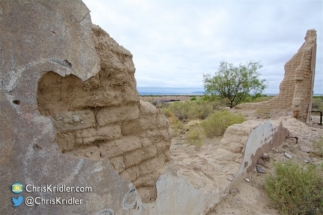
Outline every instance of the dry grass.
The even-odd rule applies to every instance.
[[[184,125],[174,114],[170,112],[169,115],[168,119],[170,123],[171,127],[173,131],[173,133],[175,136],[179,135],[182,130],[184,126]],[[167,116],[166,113],[165,115]]]
[[[186,138],[189,142],[189,144],[194,145],[200,148],[201,147],[203,142],[205,138],[204,132],[202,127],[198,125],[191,127],[187,133],[185,135]]]
[[[245,118],[243,115],[239,114],[234,114],[226,110],[222,110],[220,111],[216,111],[205,120],[201,123],[201,124],[204,129],[206,136],[209,137],[219,136],[223,135],[225,131],[230,125],[242,123],[244,120],[245,122]]]
[[[319,175],[316,166],[312,164],[306,167],[302,166],[294,162],[290,161],[285,163],[275,163],[274,166],[275,170],[275,174],[267,176],[265,183],[265,187],[267,194],[273,201],[277,203],[283,215],[284,214],[323,214],[323,179]]]
[[[263,119],[269,119],[271,115],[271,111],[267,109],[268,110],[264,109],[257,109],[255,113],[256,116]]]
[[[314,154],[319,155],[317,156],[323,157],[323,137],[321,137],[318,139],[313,141],[314,150]]]

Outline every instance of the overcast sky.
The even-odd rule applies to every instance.
[[[138,87],[152,86],[157,87],[188,87],[203,88],[203,74],[212,74],[217,71],[220,61],[224,60],[237,66],[250,60],[262,62],[263,67],[260,71],[261,77],[268,81],[267,93],[279,93],[279,85],[283,78],[284,72],[284,65],[298,50],[304,41],[305,34],[308,29],[317,29],[317,53],[315,85],[314,90],[316,94],[323,94],[323,4],[323,0],[291,1],[236,1],[174,0],[154,0],[146,1],[134,0],[130,1],[116,0],[83,0],[91,11],[92,22],[98,25],[106,31],[121,45],[132,53],[136,69],[135,75]]]

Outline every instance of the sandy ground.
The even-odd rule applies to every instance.
[[[258,173],[255,169],[247,175],[245,179],[240,182],[237,186],[231,189],[229,194],[218,204],[214,210],[209,212],[208,215],[241,214],[239,215],[252,214],[258,215],[271,214],[280,214],[278,209],[274,202],[269,199],[265,190],[264,185],[267,175],[273,172],[273,163],[279,161],[284,161],[291,160],[284,155],[285,152],[292,156],[292,160],[300,164],[313,163],[317,165],[321,165],[323,159],[313,153],[313,144],[312,140],[323,136],[323,127],[318,125],[319,116],[312,115],[313,122],[313,126],[308,126],[302,123],[285,126],[290,130],[292,136],[298,136],[297,144],[295,138],[288,139],[277,148],[272,149],[268,154],[270,158],[262,167],[265,173]],[[212,153],[217,150],[217,146],[222,137],[218,137],[211,139],[206,138],[201,148],[187,144],[184,133],[173,138],[173,142],[171,148],[171,152],[174,163],[177,170],[181,169],[182,173],[181,177],[194,184],[200,183],[200,187],[206,186],[209,188],[220,189],[216,184],[220,181],[227,180],[227,178],[220,175],[216,171],[217,166],[212,163]],[[229,109],[233,112],[240,112],[249,119],[271,119],[292,114],[288,110],[284,112],[267,114],[259,113],[253,110],[247,110]]]
[[[241,181],[236,187],[232,188],[229,194],[216,206],[215,210],[208,213],[208,215],[212,215],[233,214],[238,215],[253,214],[258,215],[271,214],[269,215],[280,214],[279,211],[274,202],[269,199],[266,193],[264,186],[265,180],[267,175],[273,172],[273,163],[279,161],[285,161],[290,160],[283,154],[286,152],[292,156],[292,160],[298,163],[306,165],[305,161],[320,165],[322,162],[322,158],[306,151],[308,150],[312,151],[312,143],[309,137],[318,137],[323,134],[323,129],[319,128],[309,127],[308,131],[297,135],[299,139],[297,144],[295,138],[288,139],[277,148],[275,148],[268,153],[270,160],[265,163],[262,167],[265,173],[258,173],[255,169],[246,176],[245,180]],[[180,167],[183,172],[186,172],[186,175],[180,175],[186,180],[196,184],[199,181],[204,184],[200,186],[214,186],[214,190],[219,188],[215,185],[211,185],[205,182],[205,177],[200,176],[204,174],[215,182],[219,182],[220,177],[223,181],[223,176],[219,175],[219,171],[214,171],[216,165],[211,165],[209,158],[216,149],[221,137],[205,140],[201,148],[186,144],[187,142],[183,134],[178,137],[174,137],[171,149],[172,158],[175,164],[180,163]],[[312,134],[308,132],[312,130]]]

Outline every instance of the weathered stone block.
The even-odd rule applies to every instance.
[[[139,120],[140,126],[143,130],[149,129],[153,129],[157,127],[157,124],[156,115],[142,115]]]
[[[86,102],[82,101],[88,106],[92,106],[94,107],[101,106],[114,106],[122,104],[121,92],[113,89],[108,88],[108,89],[97,91],[93,92]]]
[[[143,148],[144,154],[144,158],[147,159],[154,157],[157,155],[157,149],[156,145],[153,145]]]
[[[172,136],[171,134],[171,130],[169,129],[161,129],[160,132],[160,134],[162,138],[163,139],[167,141],[171,140]]]
[[[136,88],[134,84],[132,87],[126,86],[125,85],[123,96],[123,102],[127,103],[131,102],[132,103],[136,102],[137,104],[139,100],[139,96]]]
[[[153,187],[141,187],[137,189],[137,191],[140,195],[142,199],[142,201],[146,203],[153,202],[157,197],[157,190],[155,186]]]
[[[144,137],[143,138],[142,136],[141,141],[143,147],[147,147],[151,145],[152,143],[148,138]]]
[[[103,140],[111,140],[117,138],[121,136],[121,127],[118,125],[108,125],[110,126],[102,127],[101,127],[97,129],[92,128],[88,129],[82,130],[77,131],[76,134],[77,143],[80,144],[80,143],[85,144],[93,143],[94,141],[98,140],[102,141]]]
[[[152,143],[156,143],[162,140],[162,136],[161,131],[157,130],[147,130],[145,131],[145,135]]]
[[[87,110],[85,111],[77,111],[61,113],[54,116],[53,117],[53,122],[58,132],[62,132],[76,130],[92,127],[95,125],[95,121],[94,114],[92,111]]]
[[[126,171],[128,173],[130,181],[135,181],[139,176],[140,175],[139,170],[137,166],[132,166],[134,167],[127,168]]]
[[[122,123],[122,134],[125,135],[133,135],[140,134],[142,129],[139,123],[139,119],[134,119],[136,120],[127,121]]]
[[[91,145],[85,148],[79,148],[71,150],[66,152],[67,155],[71,154],[73,157],[77,156],[77,157],[89,159],[94,160],[100,160],[102,158],[97,146]]]
[[[169,126],[169,123],[167,118],[163,115],[159,114],[157,117],[157,126],[160,128],[165,128]]]
[[[127,152],[133,151],[137,149],[141,148],[141,143],[139,138],[134,136],[127,136],[129,137],[124,137],[120,139],[106,143],[100,145],[100,149],[101,153],[108,156],[108,158],[110,158],[118,156],[123,154]]]
[[[124,171],[125,169],[125,165],[123,160],[123,156],[119,156],[117,157],[112,158],[111,157],[110,162],[115,170],[118,172],[116,173],[120,173]]]
[[[128,105],[130,106],[112,107],[108,107],[101,110],[97,113],[96,117],[97,121],[100,126],[103,126],[109,123],[111,123],[119,121],[127,121],[131,120],[136,119],[139,117],[139,109],[137,105]]]
[[[68,133],[57,133],[57,143],[62,150],[70,150],[74,148],[75,140],[74,134],[70,132],[66,132]]]
[[[167,148],[168,150],[167,142],[165,141],[161,141],[156,143],[157,149],[157,153],[160,154],[164,152],[164,150],[165,152]]]
[[[130,166],[137,164],[143,161],[144,160],[151,158],[157,155],[157,149],[155,145],[151,145],[151,146],[140,149],[138,149],[129,153],[125,155],[124,156],[124,160],[127,168]]]
[[[121,105],[122,103],[122,93],[112,88],[107,86],[101,85],[100,88],[94,89],[92,89],[88,91],[84,91],[80,89],[77,92],[78,96],[71,101],[71,106],[78,109],[82,108],[95,107],[114,106]],[[103,72],[102,70],[100,73]]]
[[[159,157],[155,157],[146,161],[142,162],[139,167],[139,171],[141,176],[148,174],[155,171],[155,170],[159,169],[164,165],[165,161],[165,155],[163,154],[161,154],[157,156]]]
[[[139,149],[134,151],[133,151],[126,155],[124,155],[124,157],[126,168],[130,167],[131,166],[139,163],[143,160],[145,159],[145,155],[144,155],[145,153],[143,149]]]
[[[114,141],[118,149],[123,153],[135,150],[141,148],[141,145],[140,138],[135,136],[126,136],[128,137],[123,137],[120,139]]]
[[[140,187],[144,186],[149,187],[155,186],[155,184],[160,174],[157,172],[153,172],[153,173],[137,178],[133,183],[136,187]]]
[[[158,113],[158,109],[153,105],[151,103],[140,100],[140,114],[144,115],[145,114],[156,114]]]

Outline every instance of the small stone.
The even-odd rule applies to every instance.
[[[245,177],[245,181],[250,182],[250,179],[246,178]]]
[[[292,157],[289,153],[285,152],[284,153],[285,157],[290,158],[288,159],[292,159]]]
[[[265,173],[265,172],[261,167],[257,165],[256,168],[258,173]]]
[[[257,164],[259,164],[265,167],[268,167],[265,165],[265,161],[261,158],[257,160]]]
[[[229,181],[233,181],[234,177],[231,173],[230,175],[227,176],[227,178]]]
[[[239,204],[241,200],[240,198],[237,198],[236,201],[237,204]]]
[[[273,151],[277,153],[279,153],[279,152],[276,148],[272,148],[272,152]]]
[[[79,117],[80,116],[74,115],[73,116],[73,120],[74,122],[78,122],[81,121]]]
[[[230,189],[229,193],[234,195],[240,192],[239,191],[238,189],[237,189]]]
[[[265,161],[269,161],[270,159],[269,155],[266,153],[262,153],[261,158]]]

